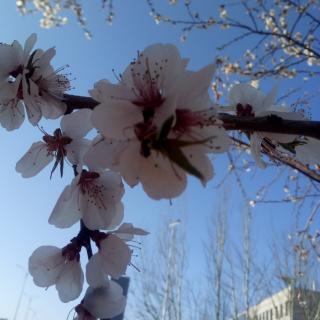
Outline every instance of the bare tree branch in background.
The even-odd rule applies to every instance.
[[[291,300],[294,301],[295,307],[295,312],[300,314],[301,317],[306,320],[314,320],[319,319],[320,304],[319,295],[320,284],[319,279],[319,269],[316,257],[314,252],[301,251],[303,240],[300,239],[298,243],[297,243],[295,238],[284,238],[278,237],[274,239],[272,247],[273,256],[275,264],[274,273],[276,276],[273,281],[280,279],[284,286],[291,288]]]
[[[156,246],[152,250],[151,256],[144,257],[145,266],[142,270],[144,274],[138,277],[138,282],[133,288],[140,293],[136,295],[137,300],[133,308],[135,311],[135,319],[174,320],[182,320],[186,302],[185,281],[186,255],[184,233],[184,227],[179,224],[185,223],[178,220],[167,222],[162,224]]]
[[[185,36],[195,29],[207,30],[211,28],[219,28],[237,30],[238,34],[219,47],[221,51],[240,42],[244,42],[250,37],[250,48],[245,51],[243,60],[228,62],[229,58],[223,59],[222,63],[225,74],[235,73],[255,78],[264,78],[270,76],[279,76],[292,78],[299,74],[314,77],[320,71],[311,67],[320,65],[320,49],[319,34],[320,20],[316,14],[319,10],[319,2],[310,0],[302,2],[293,0],[228,1],[216,7],[216,16],[202,17],[197,10],[196,4],[189,0],[184,0],[179,9],[183,6],[185,10],[184,18],[172,18],[158,11],[153,0],[146,0],[152,15],[156,23],[168,23],[174,25],[180,25]]]
[[[207,318],[209,319],[214,315],[215,320],[221,320],[225,318],[225,308],[224,304],[225,300],[225,294],[223,281],[224,281],[223,277],[226,257],[226,242],[228,234],[227,226],[228,224],[227,217],[228,213],[226,193],[224,193],[222,200],[219,204],[219,206],[213,215],[209,222],[208,235],[209,241],[205,241],[204,245],[206,256],[206,265],[207,269],[206,282],[206,292],[204,296],[204,300],[207,305],[205,309]]]
[[[253,79],[259,79],[272,76],[280,76],[286,78],[293,78],[299,75],[303,75],[304,80],[319,75],[320,55],[320,42],[319,38],[320,26],[320,20],[317,14],[320,8],[320,3],[310,0],[302,2],[295,0],[226,1],[226,3],[216,7],[216,14],[203,18],[191,0],[184,0],[180,6],[177,1],[167,1],[172,5],[176,5],[178,12],[178,18],[171,17],[158,11],[153,0],[145,0],[150,9],[150,13],[156,23],[166,23],[175,26],[180,25],[183,33],[182,39],[185,39],[188,34],[195,29],[207,30],[213,28],[229,29],[238,32],[236,36],[230,38],[227,42],[220,45],[219,49],[223,54],[225,49],[236,45],[240,42],[245,43],[249,38],[248,49],[244,52],[239,52],[239,59],[234,61],[226,55],[217,59],[217,63],[221,65],[224,75],[237,74],[247,76]],[[17,9],[23,14],[32,13],[42,13],[40,23],[42,27],[48,28],[65,25],[69,21],[64,12],[69,11],[73,12],[78,22],[84,30],[86,36],[90,38],[91,34],[88,29],[81,0],[16,0]],[[111,24],[115,14],[113,0],[101,0],[101,5],[106,11],[106,21]]]
[[[193,274],[194,281],[189,280],[187,261],[189,257],[185,246],[184,235],[185,221],[176,220],[162,224],[160,232],[161,236],[157,242],[157,248],[144,257],[148,269],[144,271],[143,276],[138,278],[133,288],[140,293],[136,297],[142,296],[141,300],[132,307],[135,313],[135,319],[154,320],[185,320],[189,319],[202,320],[238,320],[254,305],[284,288],[291,288],[292,298],[296,302],[304,320],[315,320],[315,313],[320,312],[320,300],[315,301],[308,290],[316,290],[320,288],[318,262],[314,251],[303,251],[308,240],[300,238],[283,235],[275,237],[270,230],[270,238],[272,242],[271,254],[267,261],[257,254],[251,235],[251,221],[254,217],[249,207],[239,211],[244,228],[242,234],[233,234],[230,222],[234,219],[231,215],[228,204],[227,193],[222,191],[222,201],[210,216],[208,222],[208,231],[204,238],[205,261],[207,267],[205,273],[197,272],[196,278]],[[305,302],[312,301],[313,306]],[[275,307],[278,301],[274,301]]]
[[[82,1],[80,0],[16,0],[16,4],[17,8],[22,15],[29,14],[41,13],[42,17],[40,20],[40,26],[44,28],[60,27],[68,23],[68,18],[65,13],[69,11],[73,13],[77,21],[83,29],[85,35],[89,40],[92,36],[92,35],[87,25],[86,18],[84,13]],[[106,12],[106,21],[110,24],[112,24],[115,13],[113,5],[113,0],[101,0],[101,6]]]

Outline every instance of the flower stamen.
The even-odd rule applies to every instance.
[[[107,209],[106,208],[104,201],[104,194],[105,188],[102,184],[98,184],[96,180],[100,177],[100,174],[96,172],[91,172],[86,170],[82,170],[80,178],[78,184],[80,186],[80,190],[83,194],[87,194],[88,196],[88,201],[99,208],[103,209]]]

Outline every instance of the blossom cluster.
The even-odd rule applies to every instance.
[[[110,318],[124,311],[126,300],[120,286],[113,280],[126,273],[127,267],[132,264],[132,248],[130,244],[134,236],[145,236],[147,232],[128,223],[123,223],[124,211],[122,200],[125,191],[123,180],[132,188],[140,183],[148,196],[154,199],[169,199],[179,196],[187,186],[187,174],[196,177],[204,185],[215,175],[210,155],[228,151],[231,143],[218,114],[218,106],[212,102],[208,90],[216,67],[212,63],[196,72],[187,69],[188,59],[182,58],[177,48],[169,44],[157,44],[149,46],[137,56],[117,79],[115,84],[107,80],[99,80],[89,92],[96,103],[96,107],[92,109],[67,110],[66,91],[71,87],[67,77],[54,70],[50,63],[56,51],[52,48],[46,51],[39,49],[33,50],[37,38],[33,33],[23,47],[16,41],[11,44],[1,44],[0,85],[0,124],[9,131],[21,127],[26,112],[32,125],[36,126],[41,118],[54,119],[61,117],[60,126],[51,134],[39,127],[43,140],[34,143],[16,164],[16,170],[25,178],[32,178],[53,161],[50,178],[58,167],[62,177],[66,165],[73,170],[75,176],[62,192],[49,217],[49,223],[58,228],[69,228],[79,221],[81,227],[78,235],[62,248],[51,246],[41,246],[33,252],[29,260],[29,271],[36,285],[43,287],[55,286],[61,301],[68,302],[77,299],[82,292],[85,277],[89,287],[80,303],[75,308],[77,319],[87,319]],[[231,88],[229,97],[230,107],[228,111],[239,117],[257,117],[265,115],[273,115],[287,119],[302,119],[301,115],[275,105],[276,89],[272,90],[267,96],[249,85],[241,84]],[[291,135],[249,131],[245,133],[250,141],[252,154],[259,167],[266,166],[261,157],[261,152],[267,143],[293,153],[297,159],[307,164],[319,163],[319,154],[304,151],[309,148],[317,151],[318,140]],[[81,264],[81,248],[86,250],[88,258],[84,273]],[[90,131],[97,133],[93,139],[87,139]],[[97,252],[92,252],[91,244],[95,244]]]
[[[55,119],[63,115],[66,110],[66,105],[63,100],[63,93],[70,88],[70,83],[66,76],[55,71],[49,63],[55,54],[55,49],[51,48],[46,51],[39,49],[33,50],[36,40],[36,35],[32,34],[26,41],[23,48],[16,40],[11,45],[2,43],[0,47],[1,66],[0,73],[0,124],[9,131],[20,127],[24,119],[26,113],[30,122],[35,126],[43,116],[47,119]]]
[[[251,154],[259,168],[265,168],[266,164],[262,159],[262,151],[267,151],[271,149],[280,151],[284,156],[289,156],[294,158],[303,164],[308,166],[320,164],[320,152],[319,154],[320,140],[309,137],[303,137],[298,135],[267,132],[245,132],[250,141]],[[266,96],[259,90],[252,86],[247,84],[237,84],[232,87],[229,93],[229,101],[232,112],[239,117],[245,117],[250,118],[268,116],[274,116],[289,120],[305,120],[305,116],[299,112],[294,112],[283,106],[276,106],[276,99],[277,89],[276,85]]]

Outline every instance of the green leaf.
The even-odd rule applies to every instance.
[[[162,126],[159,136],[158,140],[161,142],[165,140],[166,140],[167,137],[169,133],[172,126],[174,120],[174,116],[173,115],[167,119]]]
[[[208,138],[200,140],[194,141],[188,141],[173,139],[167,139],[168,142],[173,146],[178,147],[176,148],[181,148],[195,145],[199,145],[204,144],[214,138],[215,137],[208,137]]]
[[[196,177],[201,180],[205,180],[202,174],[198,169],[193,166],[183,152],[174,144],[172,144],[170,140],[168,140],[163,143],[161,148],[159,151],[166,155],[171,161],[177,165],[182,169],[188,173]]]
[[[296,154],[295,148],[298,146],[305,144],[307,143],[303,141],[299,141],[298,140],[288,143],[279,143],[279,145],[280,145],[285,149],[294,154]]]

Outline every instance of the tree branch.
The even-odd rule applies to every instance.
[[[81,237],[82,239],[83,244],[87,252],[87,255],[89,261],[93,254],[92,250],[90,236],[91,234],[91,230],[87,228],[84,224],[82,218],[80,221],[80,231],[78,237]]]
[[[273,115],[261,117],[240,117],[223,113],[219,113],[218,117],[223,123],[223,127],[227,130],[237,130],[253,132],[268,132],[273,133],[288,134],[312,137],[320,140],[320,121],[311,121],[305,120],[301,121],[291,120],[286,120],[276,115]]]
[[[263,143],[262,145],[262,153],[270,157],[270,158],[280,162],[298,171],[306,176],[312,180],[318,182],[320,182],[320,176],[316,171],[312,170],[307,166],[295,159],[290,157],[286,157],[273,150],[268,149]],[[250,148],[249,144],[241,140],[236,138],[232,138],[233,141],[238,145],[245,148]]]
[[[224,113],[219,113],[218,117],[223,123],[223,127],[227,130],[237,130],[253,132],[268,132],[312,137],[320,140],[320,121],[310,121],[306,120],[302,121],[288,120],[283,119],[275,115],[260,117],[240,117]],[[67,109],[66,114],[71,112],[76,109],[81,109],[85,108],[92,109],[99,103],[90,97],[86,97],[71,95],[65,95],[64,98],[67,105]]]
[[[90,97],[81,96],[66,94],[64,96],[64,102],[66,103],[67,107],[65,114],[69,114],[70,113],[76,109],[94,109],[95,106],[98,105],[98,102],[94,100],[94,99]]]
[[[76,238],[80,241],[82,247],[83,246],[84,246],[87,252],[87,255],[89,261],[93,254],[91,244],[91,235],[92,231],[86,227],[82,219],[80,221],[80,230]],[[79,174],[77,170],[77,165],[73,165],[74,176],[76,177]]]

